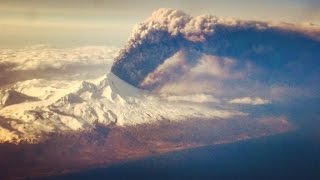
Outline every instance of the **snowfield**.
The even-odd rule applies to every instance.
[[[53,132],[62,132],[80,130],[88,130],[94,127],[96,122],[102,123],[106,125],[113,124],[121,126],[128,126],[154,122],[163,120],[178,121],[195,118],[210,119],[224,119],[246,114],[238,111],[215,109],[211,108],[195,103],[187,103],[184,101],[173,101],[169,98],[153,94],[147,91],[138,89],[126,83],[113,74],[110,73],[100,78],[90,81],[58,81],[54,80],[50,81],[35,79],[17,83],[9,90],[3,92],[2,103],[4,107],[0,110],[1,121],[0,128],[0,141],[18,141],[23,140],[32,141],[36,141],[40,140],[43,134]],[[9,94],[20,94],[18,104],[13,103],[5,107],[7,101],[14,102],[17,97]]]

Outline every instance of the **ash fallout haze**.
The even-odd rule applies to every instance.
[[[320,175],[320,145],[319,141],[320,113],[320,2],[311,0],[272,1],[204,1],[129,1],[91,1],[87,0],[75,1],[33,1],[0,1],[0,110],[0,179],[42,178],[49,179],[209,179],[318,179]]]

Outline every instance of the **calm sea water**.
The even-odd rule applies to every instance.
[[[253,111],[258,114],[264,113],[267,114],[285,114],[299,128],[297,131],[284,134],[255,139],[229,144],[192,149],[175,152],[125,163],[109,167],[90,170],[84,172],[49,178],[52,179],[151,179],[172,179],[176,180],[185,179],[293,179],[320,180],[320,105],[319,100],[310,100],[291,103],[290,106],[286,105],[281,105],[265,106]]]

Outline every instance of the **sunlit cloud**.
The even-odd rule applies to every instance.
[[[262,105],[272,103],[269,100],[263,99],[259,97],[254,98],[248,97],[244,97],[242,98],[236,98],[229,101],[230,104],[239,104],[254,105]]]
[[[172,95],[174,96],[169,96],[165,97],[167,100],[172,101],[183,101],[187,102],[202,103],[219,103],[220,101],[220,100],[211,95],[205,94],[191,94],[189,95],[184,95],[178,96]]]
[[[12,64],[11,68],[6,68],[6,71],[19,70],[34,70],[57,69],[65,69],[69,66],[89,66],[95,65],[110,66],[113,62],[113,58],[118,54],[118,48],[114,47],[93,46],[89,46],[70,48],[56,48],[52,46],[46,45],[38,45],[24,48],[16,49],[1,49],[0,54],[0,64]]]

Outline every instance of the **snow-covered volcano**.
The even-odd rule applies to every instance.
[[[209,108],[195,103],[187,103],[179,101],[170,101],[168,99],[134,87],[128,84],[110,72],[109,74],[95,80],[89,81],[69,82],[58,81],[42,82],[46,80],[31,80],[18,83],[10,90],[11,94],[20,94],[19,101],[14,100],[19,96],[13,96],[5,95],[3,101],[17,102],[4,107],[0,111],[0,116],[3,117],[0,129],[0,141],[18,141],[22,139],[27,140],[39,140],[43,134],[53,132],[60,132],[76,130],[87,130],[93,128],[97,122],[107,125],[114,124],[122,126],[142,124],[143,123],[152,123],[157,121],[166,120],[174,121],[190,119],[194,118],[213,119],[229,118],[235,115],[244,115],[243,113],[229,110],[221,110]]]
[[[284,101],[293,97],[318,97],[319,53],[318,28],[312,33],[304,32],[302,27],[277,25],[262,22],[222,19],[209,15],[193,17],[175,9],[159,9],[149,18],[135,29],[126,46],[119,52],[116,48],[98,47],[74,48],[63,49],[39,46],[18,50],[3,50],[0,54],[0,71],[0,109],[0,141],[39,140],[46,134],[93,129],[97,123],[108,125],[127,126],[164,121],[178,121],[192,119],[207,119],[214,120],[230,118],[245,115],[244,110],[235,106],[240,104],[257,106]]]

